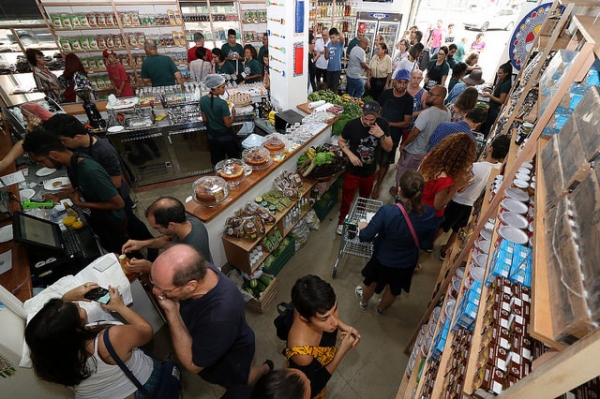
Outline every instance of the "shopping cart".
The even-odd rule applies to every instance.
[[[372,257],[373,249],[373,242],[360,242],[358,235],[358,222],[369,220],[383,204],[382,201],[358,197],[350,213],[345,217],[343,225],[343,231],[341,236],[339,253],[333,268],[332,278],[336,277],[339,264],[344,254],[353,255],[368,258]]]

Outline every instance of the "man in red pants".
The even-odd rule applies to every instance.
[[[342,192],[342,201],[338,225],[336,233],[341,236],[344,219],[348,212],[357,188],[361,197],[369,198],[377,171],[377,159],[385,152],[391,151],[393,143],[389,133],[389,123],[384,119],[380,117],[381,106],[376,101],[366,102],[363,108],[363,116],[347,122],[338,141],[339,146],[348,158]]]

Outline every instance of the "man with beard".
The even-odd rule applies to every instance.
[[[223,386],[228,390],[223,398],[242,398],[249,397],[250,387],[254,385],[258,379],[273,369],[273,362],[268,360],[259,366],[251,366],[255,351],[255,334],[246,321],[244,300],[237,286],[215,266],[209,265],[196,249],[186,244],[176,244],[158,256],[151,268],[151,280],[154,285],[152,292],[165,312],[175,352],[180,363],[187,370],[198,375],[206,381]]]
[[[379,116],[381,108],[378,102],[371,101],[364,104],[362,117],[347,121],[338,140],[339,146],[348,158],[342,191],[342,202],[340,210],[339,221],[336,233],[341,236],[343,229],[343,223],[354,197],[355,191],[358,187],[360,196],[366,198],[370,196],[376,174],[376,159],[381,151],[389,152],[392,148],[393,143],[389,134],[389,123]]]
[[[413,108],[413,97],[407,92],[407,88],[410,77],[409,71],[405,69],[401,69],[396,74],[393,81],[393,88],[383,92],[379,101],[382,108],[382,117],[388,121],[390,128],[390,135],[393,142],[393,146],[391,152],[384,152],[378,160],[379,165],[379,169],[377,173],[377,181],[370,196],[375,199],[379,198],[381,184],[385,176],[389,169],[389,165],[394,163],[396,153],[401,137],[401,132],[409,126],[412,118]]]
[[[120,253],[121,247],[127,240],[127,219],[124,209],[125,203],[114,185],[105,169],[98,163],[87,156],[75,154],[66,148],[55,134],[32,132],[26,135],[23,144],[23,149],[34,159],[49,168],[56,168],[67,167],[67,172],[72,185],[72,189],[64,190],[56,194],[45,194],[44,199],[56,201],[69,197],[75,206],[90,209],[91,214],[88,220],[93,230],[98,236],[103,247],[109,252]]]
[[[417,170],[420,164],[427,152],[430,137],[440,123],[450,121],[451,119],[451,113],[443,104],[447,91],[444,86],[438,85],[429,90],[426,104],[428,108],[422,111],[416,120],[413,128],[402,143],[400,149],[400,156],[397,164],[396,189],[392,188],[391,193],[397,192],[397,185],[400,177],[404,171],[408,169]]]

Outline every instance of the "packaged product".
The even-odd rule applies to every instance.
[[[182,45],[179,40],[179,33],[176,31],[172,31],[173,45],[178,46]]]
[[[93,50],[97,50],[99,49],[98,44],[96,38],[92,36],[93,37],[88,37],[89,47],[89,48]]]
[[[120,14],[121,20],[123,25],[129,26],[132,22],[131,17],[131,13],[130,11],[126,11],[121,13]]]
[[[149,24],[149,22],[148,15],[143,14],[140,14],[139,17],[139,21],[141,26],[145,26]]]
[[[86,58],[81,58],[80,56],[81,65],[82,63],[83,68],[87,70],[88,68],[89,70],[89,66],[88,59]]]
[[[119,34],[115,34],[113,38],[114,42],[114,47],[116,48],[120,48],[124,47],[123,41],[121,35]]]
[[[129,45],[133,47],[137,47],[138,45],[138,41],[137,34],[135,33],[129,33],[128,35],[128,39]]]
[[[80,37],[79,39],[80,45],[82,50],[89,50],[90,48],[89,41],[88,37]]]
[[[78,51],[82,50],[80,43],[78,39],[79,38],[73,37],[75,38],[69,38],[69,41],[72,51]]]
[[[61,14],[61,20],[63,28],[72,28],[71,20],[69,14]]]
[[[140,24],[140,20],[139,15],[137,11],[133,11],[131,14],[131,21],[132,25],[137,26],[141,25]]]
[[[67,38],[61,38],[63,37],[59,38],[59,41],[62,51],[67,52],[73,51],[72,50],[69,39]]]
[[[144,32],[138,32],[137,34],[138,38],[138,42],[140,46],[143,46],[146,40],[146,37]]]
[[[91,27],[95,27],[97,26],[97,22],[96,15],[95,13],[89,13],[91,14],[87,14],[88,24]]]
[[[73,14],[74,15],[70,15],[71,23],[71,27],[74,28],[81,27],[80,22],[78,18],[78,16]]]
[[[113,13],[106,13],[105,16],[106,22],[106,26],[116,26],[117,24],[115,20],[114,15]]]
[[[97,15],[96,13],[97,26],[101,27],[105,27],[107,25],[106,22],[106,17],[104,13],[98,13]]]
[[[151,26],[155,26],[157,24],[156,19],[154,15],[148,15],[147,18],[147,24]]]
[[[88,61],[89,69],[96,69],[98,67],[97,60],[96,58],[89,58]]]
[[[179,10],[175,10],[174,13],[176,25],[181,25],[183,24],[183,20],[181,14]]]
[[[80,26],[83,27],[88,27],[90,26],[86,14],[78,14],[77,17],[79,21]]]
[[[101,50],[106,49],[106,40],[104,36],[100,35],[99,34],[96,38],[97,45],[99,50]]]
[[[97,79],[97,83],[98,89],[104,89],[106,88],[106,84],[104,78],[101,76],[100,75]]]
[[[108,35],[105,37],[106,41],[106,47],[110,49],[114,48],[114,39],[113,35]]]
[[[52,24],[55,29],[58,29],[63,28],[62,22],[61,19],[61,15],[51,15],[50,17]]]
[[[173,10],[167,10],[169,22],[168,24],[173,26],[176,25],[175,15],[174,14]]]

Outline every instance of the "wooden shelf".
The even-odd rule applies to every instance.
[[[105,30],[120,30],[119,26],[115,25],[110,27],[106,26],[100,27],[84,27],[62,28],[54,28],[55,33],[56,32],[64,32],[83,31],[87,31],[94,30],[92,31]]]
[[[573,16],[573,21],[583,36],[586,42],[594,44],[594,52],[596,57],[600,57],[600,22],[596,21],[596,17],[579,15]]]
[[[533,256],[533,266],[532,287],[530,333],[532,337],[556,349],[561,350],[567,347],[563,344],[559,343],[554,340],[554,336],[552,322],[552,310],[550,307],[550,294],[547,269],[546,254],[547,248],[544,233],[544,218],[546,214],[545,202],[543,198],[544,188],[544,178],[539,155],[536,159],[536,187],[534,215]],[[538,142],[537,154],[540,154],[548,142],[550,138],[542,136]]]

